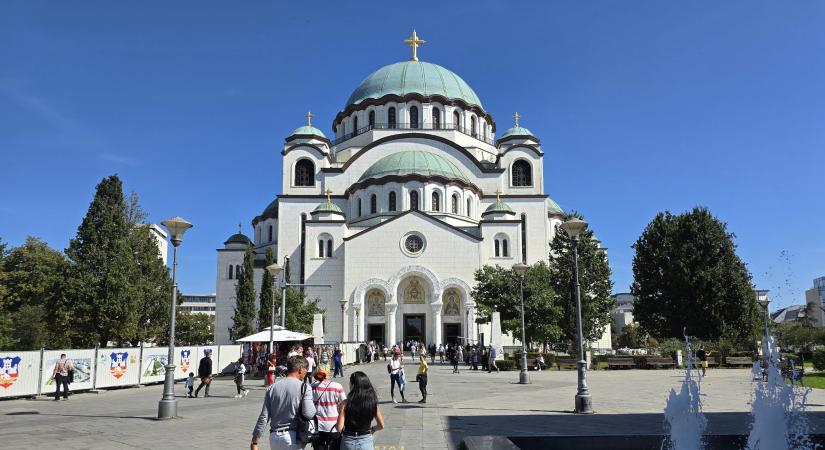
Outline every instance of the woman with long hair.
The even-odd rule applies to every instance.
[[[366,374],[360,371],[356,371],[350,375],[350,391],[346,400],[342,401],[339,407],[339,414],[335,429],[342,433],[341,450],[374,450],[374,444],[373,434],[384,428],[384,421],[378,405],[377,393]],[[374,418],[376,425],[371,425]]]

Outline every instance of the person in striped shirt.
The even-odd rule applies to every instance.
[[[338,419],[338,407],[341,402],[346,399],[346,394],[342,385],[334,381],[327,379],[327,373],[320,370],[315,373],[315,382],[312,383],[313,399],[317,410],[316,415],[318,426],[318,439],[314,444],[314,449],[319,450],[338,449],[340,445],[340,433],[335,430],[335,426]]]

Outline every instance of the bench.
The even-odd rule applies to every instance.
[[[577,368],[579,360],[574,358],[557,358],[555,361],[557,368],[560,372],[562,366]]]
[[[607,364],[609,369],[618,368],[635,368],[636,364],[633,358],[617,357],[607,357]]]
[[[645,357],[644,363],[646,368],[655,368],[664,367],[675,368],[675,363],[672,358],[666,357]]]
[[[750,367],[753,363],[752,357],[727,357],[725,360],[725,366],[746,366]]]
[[[717,366],[717,368],[720,364],[720,362],[715,358],[717,357],[707,357],[708,366],[711,367]],[[700,360],[700,364],[701,366],[701,362]]]

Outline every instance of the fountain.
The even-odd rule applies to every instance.
[[[669,428],[669,448],[676,450],[700,450],[704,448],[703,435],[707,425],[707,420],[702,412],[701,400],[699,396],[701,389],[699,373],[694,380],[693,371],[695,367],[693,354],[689,337],[684,333],[687,360],[684,378],[679,394],[675,389],[671,389],[664,411],[665,418]],[[662,444],[662,449],[668,445],[668,438]]]

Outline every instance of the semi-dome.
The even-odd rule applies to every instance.
[[[343,216],[344,214],[340,207],[329,201],[321,203],[310,213],[313,215],[325,213],[337,214]]]
[[[499,199],[497,199],[495,203],[491,204],[482,214],[482,216],[500,213],[500,214],[515,215],[514,211],[508,204],[504,202]]]
[[[562,208],[552,199],[548,197],[546,202],[547,204],[548,211],[548,215],[555,215],[564,216],[565,214]]]
[[[401,176],[410,175],[437,176],[453,180],[470,181],[457,166],[443,157],[433,153],[422,151],[401,151],[384,157],[377,161],[364,172],[359,181],[380,178],[387,176]]]
[[[524,127],[518,126],[514,126],[505,131],[499,138],[498,140],[502,140],[509,137],[528,137],[535,138],[535,137],[530,130]]]
[[[406,94],[415,93],[427,96],[440,96],[450,99],[457,99],[483,108],[480,100],[473,90],[463,79],[453,72],[439,65],[420,61],[411,60],[387,65],[375,71],[364,79],[348,99],[346,106],[354,105],[368,99],[377,99],[390,94],[402,96]]]
[[[224,243],[224,245],[237,244],[252,245],[252,241],[245,235],[241,233],[236,233],[229,237]]]

